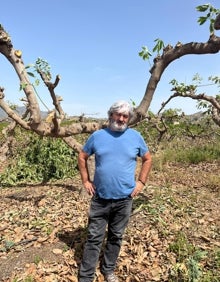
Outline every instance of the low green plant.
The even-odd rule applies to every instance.
[[[205,162],[220,161],[220,140],[216,140],[211,142],[203,141],[204,142],[192,141],[191,142],[182,140],[180,141],[174,141],[169,143],[164,141],[161,147],[162,149],[155,154],[153,159],[154,163],[154,168],[160,170],[163,168],[163,164],[171,162],[175,163],[190,164],[197,164],[201,162]]]
[[[220,249],[218,248],[217,248],[213,250],[208,254],[209,259],[208,268],[208,270],[204,271],[203,272],[202,278],[202,282],[219,282],[220,280]]]
[[[15,242],[7,240],[4,241],[5,240],[2,240],[3,242],[3,247],[0,248],[0,251],[5,252],[9,251],[10,249],[14,247],[15,243]]]
[[[33,277],[29,275],[30,276],[27,276],[24,280],[24,282],[35,282],[36,281]]]
[[[178,232],[175,237],[173,243],[169,247],[169,251],[170,251],[176,254],[176,263],[172,267],[170,271],[170,275],[169,280],[171,282],[177,281],[186,282],[215,282],[219,281],[220,254],[220,250],[212,251],[205,251],[198,248],[189,242],[186,235],[182,232]],[[206,260],[209,260],[209,264],[206,265]],[[204,264],[206,267],[204,269]]]
[[[34,258],[34,262],[37,266],[43,259],[38,255],[35,255]]]
[[[0,133],[8,124],[8,122],[2,121],[4,122],[0,122]]]
[[[18,147],[13,157],[10,161],[8,166],[4,173],[0,177],[0,181],[2,185],[14,185],[26,183],[34,183],[39,182],[44,183],[53,180],[63,179],[67,178],[72,177],[77,173],[77,157],[75,152],[60,139],[51,138],[47,137],[40,137],[32,134],[26,143],[27,144],[20,147]]]
[[[17,277],[13,278],[12,282],[19,282],[17,281],[22,282],[20,281],[25,282],[35,282],[36,281],[33,277],[29,275],[30,276],[25,277],[22,281],[21,279]]]
[[[190,243],[189,242],[186,235],[182,232],[178,232],[176,235],[176,236],[173,243],[169,245],[169,251],[174,252],[176,255],[176,261],[182,263],[185,259],[186,258],[192,255],[195,250],[195,247]]]
[[[21,282],[19,281],[26,282],[35,282],[36,281],[33,276],[29,275],[22,280],[21,279],[17,277],[13,278],[12,282],[19,282],[17,281]]]

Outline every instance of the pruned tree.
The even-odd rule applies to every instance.
[[[157,86],[163,73],[170,63],[186,55],[194,55],[217,54],[220,50],[220,37],[215,35],[214,31],[220,29],[220,10],[215,8],[211,4],[207,4],[196,7],[197,11],[202,12],[207,12],[206,16],[199,17],[198,22],[201,25],[210,20],[209,30],[210,34],[208,41],[203,43],[195,42],[184,44],[178,42],[174,47],[170,45],[165,46],[163,41],[159,39],[154,40],[157,42],[153,50],[157,52],[157,55],[154,59],[154,64],[150,71],[151,75],[143,98],[137,110],[138,116],[143,116],[146,110],[146,106],[149,107]],[[172,99],[176,97],[188,97],[200,101],[205,101],[209,103],[209,107],[211,110],[213,121],[218,125],[220,125],[220,98],[217,93],[215,97],[209,96],[204,93],[196,94],[197,87],[195,84],[191,85],[186,85],[182,83],[179,83],[174,79],[171,83],[174,87],[171,89],[174,93],[167,101],[163,103],[158,113],[160,113],[169,102]],[[142,51],[138,54],[145,60],[149,60],[151,54],[147,47],[142,47]],[[208,78],[218,84],[220,84],[220,77]],[[162,54],[159,53],[162,49]]]
[[[14,125],[18,124],[24,129],[33,131],[42,136],[60,137],[73,149],[79,151],[82,145],[76,141],[76,135],[84,133],[90,133],[107,125],[105,123],[93,122],[84,122],[80,121],[64,127],[61,122],[65,119],[65,114],[61,106],[62,98],[56,95],[55,90],[61,78],[57,75],[53,81],[48,65],[43,61],[36,61],[35,68],[48,90],[55,108],[49,114],[47,120],[42,117],[36,94],[35,88],[30,81],[28,70],[23,61],[22,51],[18,50],[14,48],[10,37],[6,30],[0,24],[0,52],[12,65],[17,74],[20,81],[20,87],[25,95],[24,101],[26,108],[26,112],[24,116],[20,116],[17,112],[13,110],[5,100],[6,95],[4,88],[0,86],[0,106],[14,122]],[[157,39],[157,43],[153,51],[157,51],[157,55],[154,59],[152,68],[150,70],[150,77],[142,100],[139,105],[135,108],[135,114],[130,123],[134,124],[144,119],[146,116],[158,84],[163,73],[168,66],[174,61],[186,55],[193,54],[199,55],[210,54],[217,54],[220,50],[220,38],[214,34],[214,29],[220,29],[220,18],[218,10],[209,5],[203,5],[196,8],[201,12],[205,12],[210,8],[212,12],[212,16],[203,17],[203,24],[208,18],[210,21],[210,35],[207,42],[194,42],[183,44],[179,41],[174,47],[169,44],[166,47],[161,40]],[[214,100],[209,99],[209,102],[213,102],[213,112],[215,119],[219,122],[220,105],[218,99]],[[149,59],[150,53],[145,46],[139,54],[143,59]],[[189,97],[197,99],[206,99],[205,95],[196,97],[191,93]],[[178,96],[176,87],[174,96]],[[181,96],[188,95],[185,91]],[[202,21],[200,17],[200,25]]]

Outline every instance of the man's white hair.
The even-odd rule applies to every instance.
[[[122,101],[118,101],[113,104],[108,111],[108,117],[110,118],[112,114],[112,113],[116,113],[129,114],[129,119],[133,116],[134,112],[133,114],[133,108],[129,102],[121,100]]]

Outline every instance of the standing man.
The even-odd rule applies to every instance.
[[[109,123],[107,128],[98,130],[91,135],[79,154],[78,163],[82,181],[84,187],[92,197],[89,215],[87,240],[85,244],[83,256],[79,273],[79,282],[92,282],[94,278],[95,272],[107,226],[107,237],[104,252],[103,261],[101,265],[101,271],[107,282],[117,282],[119,281],[114,272],[122,241],[122,237],[125,229],[128,223],[132,207],[132,199],[139,194],[145,185],[151,168],[151,156],[147,146],[142,136],[135,130],[128,127],[128,123],[133,114],[133,110],[130,104],[124,101],[120,101],[113,104],[108,111]],[[95,173],[93,182],[90,180],[87,165],[87,159],[93,154],[95,154]],[[142,159],[142,166],[137,180],[135,180],[135,173],[137,156]]]

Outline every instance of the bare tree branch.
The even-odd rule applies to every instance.
[[[218,125],[220,125],[220,121],[219,123],[220,117],[220,104],[217,98],[213,97],[214,96],[209,96],[203,93],[197,94],[195,94],[195,90],[190,89],[189,91],[184,92],[180,92],[178,91],[178,87],[176,88],[174,88],[171,90],[176,92],[167,99],[162,105],[158,112],[158,115],[173,98],[180,97],[188,97],[195,100],[203,100],[209,102],[212,106],[212,118],[214,122]]]
[[[29,81],[29,77],[22,59],[22,51],[14,49],[9,35],[1,25],[0,27],[0,53],[5,56],[14,68],[18,76],[26,97],[26,104],[28,112],[30,116],[28,119],[21,116],[10,108],[4,100],[4,89],[1,87],[0,100],[0,107],[18,124],[27,130],[31,130],[42,136],[61,137],[70,146],[76,150],[80,150],[80,144],[75,140],[74,136],[83,133],[90,133],[98,129],[105,127],[106,123],[91,122],[87,123],[82,121],[63,127],[62,122],[65,118],[65,114],[61,106],[62,98],[55,93],[55,89],[59,83],[60,77],[57,75],[53,84],[51,81],[51,77],[39,69],[37,70],[41,78],[48,89],[54,106],[55,108],[49,114],[46,120],[42,118],[34,87]],[[149,80],[142,100],[135,110],[135,114],[130,123],[132,125],[137,123],[145,118],[158,84],[163,73],[170,63],[186,55],[192,55],[217,54],[220,50],[220,38],[213,34],[212,34],[207,42],[203,43],[193,42],[185,44],[178,42],[175,47],[168,45],[163,49],[162,55],[155,58],[153,66],[150,71],[151,76]],[[219,125],[219,102],[213,97],[206,96],[205,94],[200,94],[194,97],[194,93],[187,93],[188,97],[195,99],[205,99],[212,104],[213,108],[212,112],[213,118]],[[218,14],[215,21],[215,30],[220,28],[219,22],[220,18]],[[176,93],[171,96],[171,99],[179,95],[181,93]]]
[[[0,25],[0,52],[7,58],[14,68],[19,77],[22,88],[27,98],[27,107],[30,113],[30,117],[28,120],[24,120],[8,106],[6,102],[4,102],[4,97],[3,88],[1,88],[0,103],[1,108],[7,113],[9,117],[16,121],[17,124],[21,125],[24,129],[31,130],[42,136],[61,137],[61,138],[86,132],[90,133],[100,128],[100,123],[89,123],[75,124],[66,127],[62,126],[61,128],[61,123],[65,116],[65,114],[60,104],[62,98],[56,95],[54,89],[58,85],[60,78],[59,76],[56,76],[55,82],[51,83],[45,75],[44,73],[39,71],[41,77],[48,89],[50,93],[55,109],[53,117],[50,123],[49,123],[42,119],[38,102],[36,98],[34,86],[30,82],[26,69],[22,60],[22,52],[14,49],[10,38],[6,31]]]
[[[215,54],[220,51],[220,38],[212,34],[209,39],[208,42],[204,43],[193,42],[185,44],[178,42],[175,47],[168,45],[164,48],[162,56],[157,56],[154,61],[154,64],[150,71],[151,75],[148,83],[146,89],[144,96],[140,104],[136,110],[136,114],[131,122],[134,122],[140,118],[143,118],[146,114],[147,110],[148,110],[152,100],[158,84],[163,73],[170,63],[186,55],[196,55]]]

